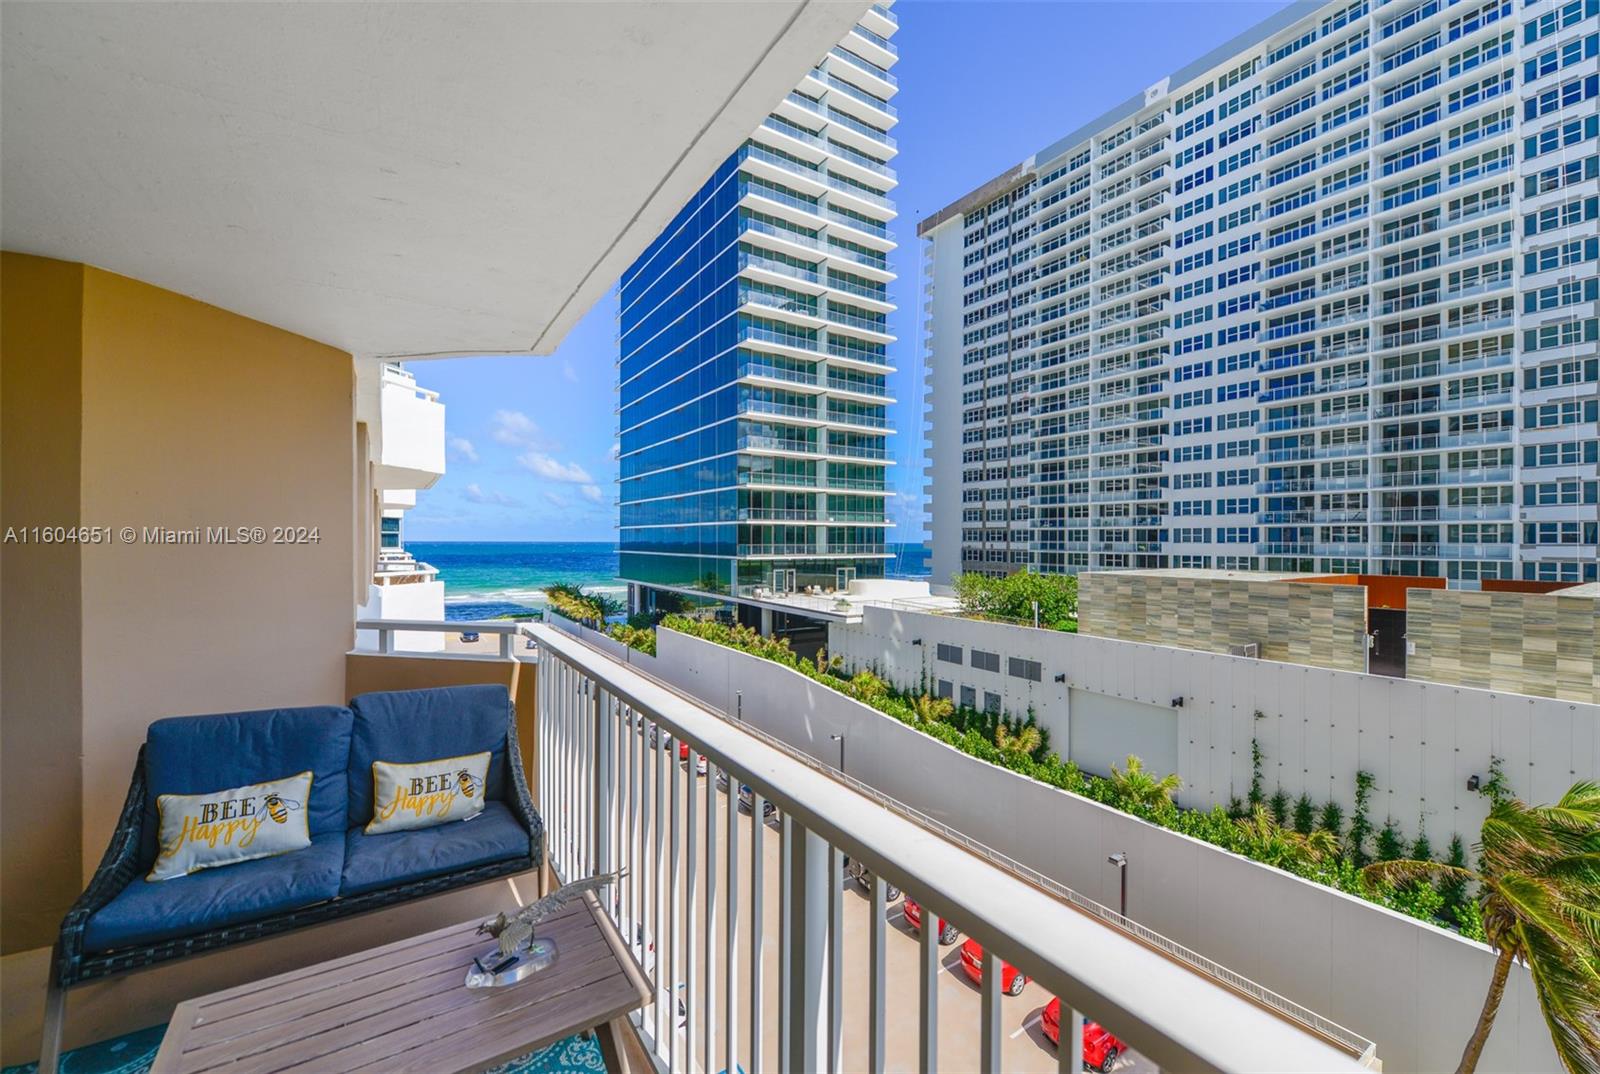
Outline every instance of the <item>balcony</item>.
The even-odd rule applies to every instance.
[[[376,430],[374,484],[381,489],[425,489],[431,487],[445,471],[445,410],[437,392],[419,388],[413,375],[397,365],[384,363],[375,380],[363,370],[358,371],[358,412],[365,417],[375,410],[377,418],[368,424]]]

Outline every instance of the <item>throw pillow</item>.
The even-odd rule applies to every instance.
[[[163,794],[158,796],[159,851],[146,880],[157,881],[183,876],[202,869],[291,852],[311,845],[307,807],[314,773],[307,771],[281,779],[196,795]]]
[[[492,753],[481,753],[409,764],[373,761],[374,816],[364,829],[369,835],[423,828],[454,821],[471,819],[483,810],[485,789]]]

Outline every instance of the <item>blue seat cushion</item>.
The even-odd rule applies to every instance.
[[[279,779],[306,771],[314,773],[307,810],[310,835],[344,833],[348,808],[347,773],[354,716],[345,706],[317,706],[254,711],[220,715],[178,717],[158,720],[148,727],[145,754],[147,790],[143,830],[142,863],[146,868],[154,860],[159,829],[157,798],[163,794],[201,794]]]
[[[202,870],[166,881],[148,881],[139,876],[87,922],[84,936],[85,950],[97,952],[147,944],[265,918],[332,899],[338,894],[346,840],[342,831],[314,836],[311,846],[285,854]]]
[[[504,685],[471,685],[465,686],[361,694],[350,703],[355,716],[348,768],[348,815],[346,827],[364,826],[373,818],[373,761],[409,764],[484,752],[492,753],[485,796],[488,801],[505,800],[506,742],[512,714],[509,693]]]
[[[530,856],[530,838],[527,830],[503,802],[489,801],[483,812],[467,820],[446,823],[429,828],[370,835],[358,826],[347,832],[341,895],[349,896],[503,860],[526,859]]]

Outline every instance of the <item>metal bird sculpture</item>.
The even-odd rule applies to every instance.
[[[510,916],[503,912],[477,926],[477,934],[490,936],[496,939],[501,957],[506,958],[527,947],[533,938],[536,925],[552,916],[559,909],[589,892],[596,891],[620,879],[626,871],[617,871],[605,874],[599,874],[567,884],[540,899],[521,908]]]

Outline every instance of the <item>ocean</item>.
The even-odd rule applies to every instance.
[[[546,605],[542,588],[560,581],[624,597],[627,586],[619,579],[617,545],[607,542],[406,542],[406,549],[415,557],[436,567],[445,586],[447,620],[472,620],[540,610]],[[911,578],[928,576],[927,548],[920,544],[889,544],[896,557],[887,566],[890,577]]]

